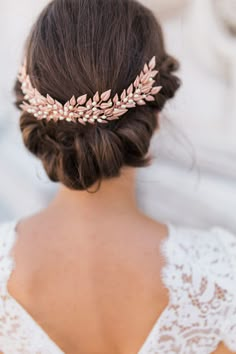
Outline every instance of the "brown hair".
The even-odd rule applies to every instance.
[[[133,82],[142,69],[145,62],[156,56],[159,73],[155,83],[163,87],[153,103],[131,109],[117,121],[111,121],[108,125],[97,124],[84,126],[62,121],[56,123],[36,120],[31,114],[24,112],[21,117],[20,124],[24,142],[29,151],[40,158],[49,177],[53,181],[62,183],[71,189],[86,190],[97,182],[101,183],[103,179],[119,176],[122,166],[142,167],[148,164],[151,158],[147,156],[151,138],[158,125],[157,112],[161,111],[166,101],[173,97],[180,84],[178,78],[171,73],[179,67],[177,61],[168,55],[165,50],[161,28],[151,11],[134,0],[54,0],[43,11],[36,22],[28,38],[26,51],[27,69],[34,87],[43,95],[49,94],[63,104],[73,95],[77,97],[86,93],[92,97],[96,91],[103,92],[112,88],[112,95],[119,94]],[[15,89],[18,108],[24,99],[18,80]]]

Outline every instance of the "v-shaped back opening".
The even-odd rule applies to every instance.
[[[22,316],[24,318],[25,324],[29,323],[29,326],[34,327],[39,332],[44,339],[48,341],[48,345],[53,348],[55,354],[65,354],[60,347],[50,336],[24,306],[12,295],[8,289],[9,282],[13,273],[16,268],[14,253],[15,246],[19,238],[19,235],[17,230],[20,223],[20,221],[16,221],[12,223],[9,231],[10,235],[9,241],[10,245],[8,254],[6,255],[11,265],[8,278],[6,280],[6,295]],[[160,316],[157,318],[146,336],[146,338],[137,353],[138,354],[146,354],[146,348],[151,340],[153,336],[157,331],[159,327],[159,323],[167,308],[164,308]],[[164,239],[162,240],[160,250],[160,255],[164,256],[165,264],[164,268],[168,267],[168,262],[165,251],[167,243],[173,232],[173,227],[170,223],[166,223],[166,225],[168,232]],[[162,278],[162,285],[168,290],[166,286],[165,282],[163,278],[163,273],[164,269],[161,270]]]

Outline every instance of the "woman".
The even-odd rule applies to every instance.
[[[236,242],[232,235],[220,229],[215,229],[208,232],[182,229],[156,222],[141,213],[136,204],[135,195],[135,170],[149,163],[148,151],[151,138],[158,125],[158,116],[167,100],[173,97],[179,86],[179,79],[172,74],[178,67],[177,62],[166,53],[160,27],[151,12],[134,0],[54,0],[45,9],[35,24],[27,42],[25,64],[20,71],[16,86],[17,105],[22,111],[20,125],[26,147],[41,160],[50,179],[61,184],[58,195],[46,209],[24,220],[2,225],[0,229],[0,349],[4,354],[33,353],[107,354],[188,353],[228,353],[236,350],[236,301],[235,294],[236,266],[235,262]]]

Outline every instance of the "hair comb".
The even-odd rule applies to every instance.
[[[64,120],[68,122],[80,123],[84,125],[88,123],[95,124],[96,122],[106,124],[110,121],[119,119],[123,115],[130,109],[138,106],[146,105],[148,102],[155,101],[154,97],[161,90],[161,86],[154,86],[155,81],[154,78],[159,72],[155,70],[156,62],[155,55],[148,64],[145,64],[143,69],[132,84],[126,89],[124,89],[121,95],[117,94],[111,99],[111,89],[100,94],[97,91],[93,97],[88,99],[87,93],[77,98],[74,96],[63,105],[49,95],[43,96],[32,84],[30,78],[26,70],[26,60],[19,72],[18,78],[21,83],[21,88],[24,95],[24,101],[20,108],[28,113],[33,115],[36,119],[41,120],[45,119],[47,121],[53,120],[55,122]]]

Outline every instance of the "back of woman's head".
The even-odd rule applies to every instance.
[[[63,104],[74,95],[76,98],[87,93],[90,98],[97,92],[103,92],[111,88],[113,96],[119,94],[133,82],[144,66],[155,55],[158,73],[155,84],[163,86],[161,92],[156,95],[154,102],[131,109],[118,120],[112,121],[107,124],[82,125],[61,121],[56,122],[52,121],[38,120],[31,114],[26,112],[22,113],[20,124],[25,145],[31,152],[42,160],[45,170],[52,181],[60,182],[72,189],[85,190],[104,179],[119,176],[123,166],[142,167],[149,163],[148,152],[151,138],[158,125],[157,112],[161,111],[166,101],[173,97],[179,86],[179,79],[172,74],[178,67],[177,62],[165,52],[161,29],[153,14],[146,8],[134,0],[54,0],[44,10],[36,22],[28,39],[26,48],[27,72],[30,76],[33,86],[43,95],[48,94]],[[18,80],[15,87],[18,108],[22,104],[24,97]]]

